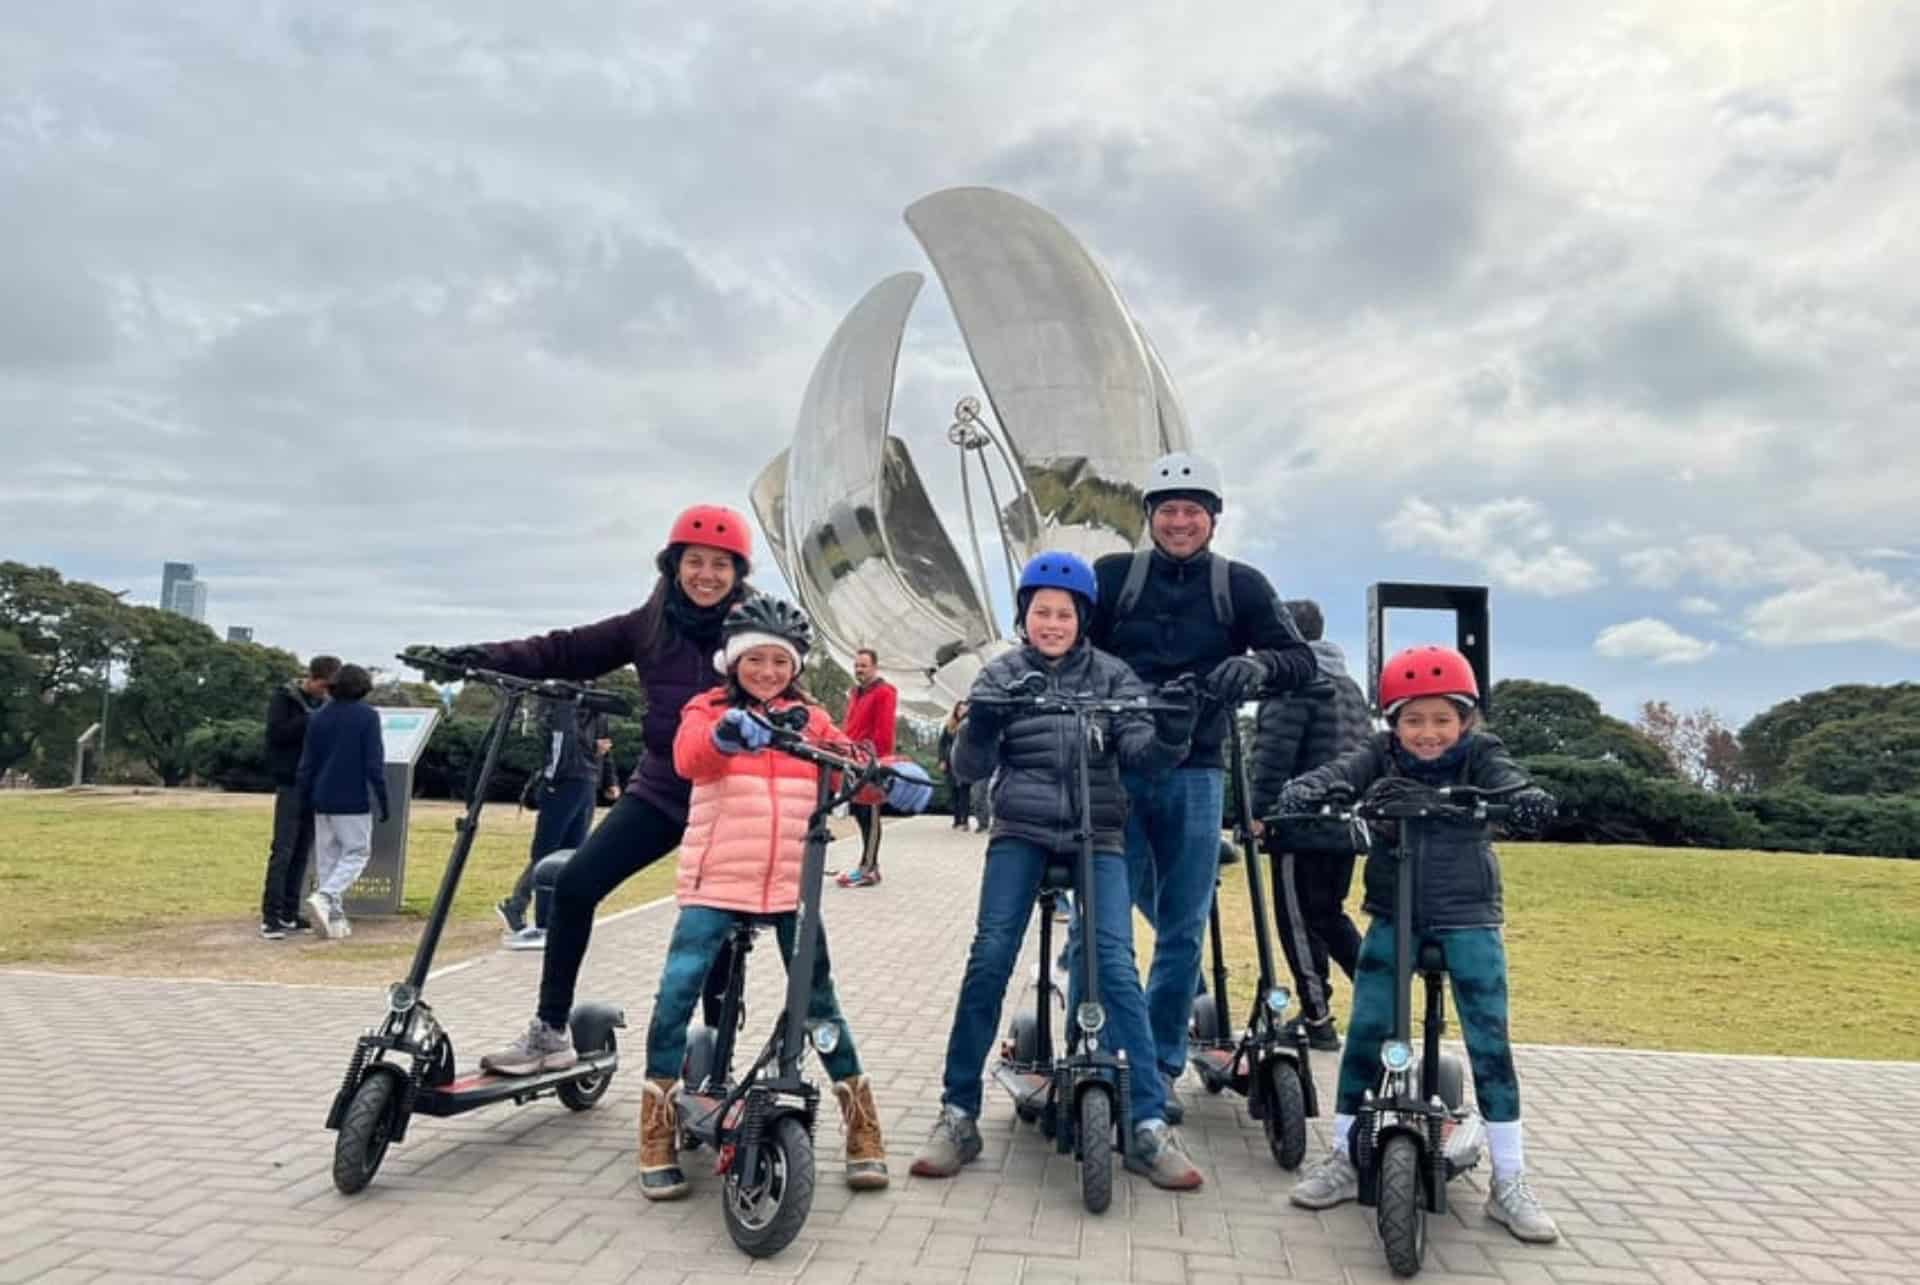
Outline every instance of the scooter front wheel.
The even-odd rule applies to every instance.
[[[1113,1144],[1112,1103],[1105,1088],[1088,1088],[1080,1097],[1078,1107],[1078,1141],[1083,1202],[1089,1213],[1103,1213],[1111,1204],[1113,1179]]]
[[[614,1073],[610,1070],[599,1074],[584,1076],[562,1083],[557,1090],[558,1099],[571,1111],[582,1112],[591,1109],[605,1096]],[[606,1032],[598,1052],[611,1054],[617,1051],[615,1035],[611,1029]]]
[[[742,1251],[753,1257],[769,1257],[784,1250],[800,1232],[810,1213],[816,1177],[814,1147],[803,1122],[793,1114],[780,1117],[768,1135],[753,1152],[736,1154],[726,1178],[723,1196],[724,1219],[731,1238]]]
[[[398,1079],[385,1071],[372,1071],[364,1076],[357,1087],[337,1131],[332,1173],[336,1188],[344,1195],[356,1194],[370,1183],[384,1160],[396,1123]]]
[[[1379,1181],[1377,1211],[1377,1228],[1391,1269],[1397,1276],[1408,1277],[1418,1274],[1423,1264],[1426,1235],[1425,1207],[1421,1192],[1421,1152],[1414,1140],[1405,1134],[1395,1134],[1384,1140],[1379,1155]]]
[[[1296,1171],[1304,1158],[1307,1142],[1307,1136],[1304,1092],[1299,1073],[1294,1064],[1284,1057],[1273,1057],[1266,1064],[1269,1088],[1269,1099],[1263,1126],[1273,1159],[1283,1170]]]

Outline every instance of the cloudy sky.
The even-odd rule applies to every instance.
[[[1899,3],[1477,4],[708,4],[125,0],[0,8],[0,552],[156,601],[163,558],[198,563],[213,625],[248,624],[275,645],[377,660],[408,641],[470,641],[592,619],[638,602],[669,516],[692,497],[744,504],[748,480],[787,437],[811,365],[842,314],[883,274],[926,265],[899,211],[943,186],[990,183],[1052,209],[1104,260],[1166,357],[1196,433],[1234,479],[1222,541],[1292,594],[1322,598],[1333,636],[1359,644],[1365,584],[1383,577],[1493,585],[1498,671],[1583,685],[1623,715],[1648,696],[1744,717],[1783,697],[1843,680],[1890,682],[1920,670],[1920,28]],[[903,353],[895,424],[929,473],[943,472],[949,407],[974,384],[957,331],[930,283]]]

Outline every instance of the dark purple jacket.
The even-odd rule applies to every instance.
[[[663,629],[657,655],[649,662],[642,650],[642,608],[589,625],[554,631],[518,641],[485,644],[488,654],[485,666],[522,677],[591,681],[632,662],[647,696],[642,738],[646,750],[627,785],[627,793],[649,802],[680,824],[686,821],[690,785],[673,771],[673,742],[685,702],[718,682],[709,654],[668,627]]]

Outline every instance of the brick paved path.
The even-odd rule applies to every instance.
[[[551,1100],[444,1121],[420,1119],[365,1194],[343,1199],[329,1182],[332,1137],[320,1124],[354,1037],[380,1010],[378,990],[0,974],[0,1036],[10,1056],[0,1084],[0,1280],[568,1280],[696,1283],[769,1277],[815,1282],[1386,1281],[1368,1215],[1351,1206],[1315,1216],[1286,1204],[1288,1184],[1233,1097],[1208,1098],[1187,1086],[1187,1139],[1209,1182],[1203,1193],[1175,1198],[1123,1173],[1105,1217],[1082,1214],[1074,1171],[989,1088],[985,1156],[953,1182],[907,1179],[906,1163],[935,1116],[946,1024],[968,941],[982,839],[955,835],[941,818],[889,825],[885,884],[871,891],[830,890],[826,912],[843,998],[881,1102],[897,1176],[890,1192],[854,1197],[840,1185],[838,1115],[821,1123],[822,1183],[805,1233],[781,1258],[751,1265],[726,1239],[713,1178],[693,1159],[694,1195],[679,1204],[647,1205],[632,1180],[639,1051],[672,907],[656,907],[601,926],[580,991],[626,1004],[630,1059],[599,1109],[576,1117]],[[1457,1212],[1433,1232],[1425,1282],[1883,1282],[1920,1280],[1920,1066],[1523,1049],[1531,1168],[1567,1236],[1554,1248],[1524,1247],[1481,1218],[1482,1176],[1457,1185]],[[517,1031],[531,1009],[538,958],[502,953],[436,981],[429,991],[467,1062]],[[778,970],[761,970],[751,992],[755,1041],[776,1001]],[[1315,1070],[1331,1086],[1332,1059]]]

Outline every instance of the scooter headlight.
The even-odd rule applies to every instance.
[[[1381,1057],[1383,1065],[1389,1072],[1398,1074],[1409,1070],[1413,1063],[1413,1050],[1408,1043],[1396,1039],[1385,1041],[1381,1047]]]
[[[1088,1035],[1096,1034],[1104,1028],[1107,1018],[1104,1007],[1097,1002],[1087,1001],[1078,1005],[1076,1012],[1076,1021],[1080,1029]]]
[[[824,1056],[833,1053],[838,1047],[840,1040],[840,1029],[838,1023],[830,1021],[814,1023],[810,1032],[811,1041],[818,1053]]]
[[[1266,1005],[1270,1013],[1277,1017],[1283,1014],[1291,1002],[1290,992],[1284,987],[1276,986],[1269,989],[1266,998]]]
[[[386,999],[390,1011],[396,1014],[404,1014],[413,1008],[419,999],[419,991],[407,982],[394,982],[388,989]]]

